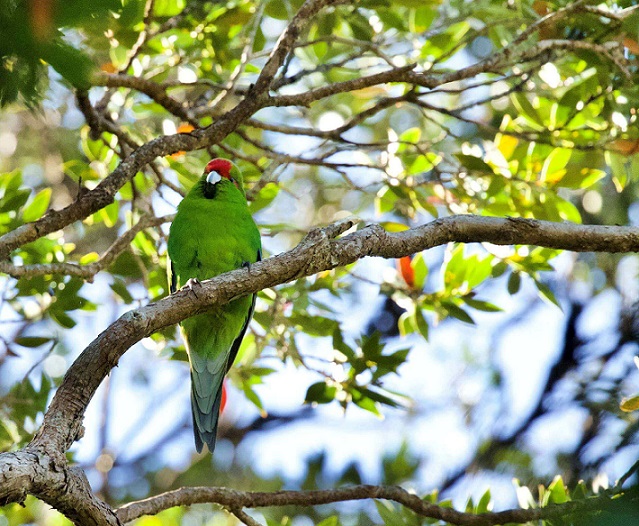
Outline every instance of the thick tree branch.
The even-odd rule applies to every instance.
[[[95,497],[81,468],[69,467],[64,456],[56,458],[28,448],[17,452],[0,454],[0,506],[13,502],[23,503],[28,493],[32,494],[53,506],[77,524],[88,525],[96,524],[105,525],[118,525],[119,521],[111,508]]]
[[[252,508],[275,506],[312,506],[354,500],[381,499],[396,502],[411,510],[421,516],[445,521],[452,524],[463,526],[491,526],[509,523],[520,524],[532,521],[562,517],[577,512],[582,513],[592,510],[599,510],[610,500],[608,496],[592,498],[584,501],[573,501],[558,505],[550,505],[544,508],[516,509],[478,514],[461,512],[449,507],[444,507],[429,503],[400,487],[388,487],[364,485],[336,489],[303,491],[247,492],[218,487],[193,487],[180,489],[128,504],[118,509],[116,513],[121,522],[128,522],[147,514],[155,514],[170,507],[200,503],[216,503],[231,509]],[[639,500],[639,495],[634,495],[633,502]]]
[[[420,227],[397,233],[389,233],[378,225],[372,225],[337,239],[333,239],[355,225],[356,221],[344,220],[324,228],[311,231],[299,245],[290,251],[257,263],[246,269],[241,269],[218,276],[203,283],[196,297],[190,290],[183,290],[160,301],[126,313],[97,337],[83,352],[69,369],[46,414],[43,425],[27,449],[20,452],[0,455],[0,476],[11,482],[1,485],[0,503],[21,501],[27,491],[50,503],[71,517],[102,517],[100,524],[110,524],[112,515],[88,490],[64,461],[64,454],[74,440],[82,434],[82,419],[87,406],[100,383],[128,349],[143,338],[162,328],[240,296],[322,271],[349,264],[368,256],[397,258],[453,241],[466,242],[489,242],[502,245],[515,244],[529,244],[580,251],[597,251],[618,252],[639,251],[639,227],[592,226],[519,219],[466,216],[453,216],[434,221]],[[15,455],[26,456],[21,471],[15,472],[11,467],[15,462]],[[56,477],[61,477],[67,485],[59,492],[52,491]],[[457,522],[461,524],[495,524],[494,520],[483,522]],[[365,498],[379,498],[377,494]],[[42,469],[41,476],[34,470]]]
[[[450,242],[488,242],[501,245],[527,244],[578,251],[596,251],[619,252],[639,251],[639,227],[592,226],[521,219],[471,216],[454,216],[440,219],[419,227],[397,233],[388,233],[380,225],[372,225],[336,240],[331,239],[355,224],[347,219],[323,229],[314,230],[293,250],[252,265],[249,269],[240,269],[205,281],[197,296],[185,289],[160,301],[125,314],[95,339],[72,365],[50,406],[34,444],[64,452],[71,444],[79,432],[84,411],[99,384],[128,348],[143,338],[162,328],[173,324],[215,305],[223,304],[243,295],[354,262],[366,256],[398,258]]]

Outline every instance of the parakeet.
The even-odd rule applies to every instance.
[[[183,287],[256,262],[261,259],[261,241],[258,229],[248,209],[241,172],[231,161],[217,158],[208,163],[202,176],[178,206],[175,218],[170,228],[168,242],[168,272],[171,292]],[[254,310],[255,298],[253,294],[184,320],[180,328],[189,357],[191,374],[191,398],[196,450],[201,453],[204,442],[213,453],[222,394],[223,379],[234,361]]]

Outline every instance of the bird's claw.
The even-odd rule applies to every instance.
[[[196,278],[190,278],[186,283],[183,288],[190,290],[196,297],[197,298],[198,296],[196,290],[197,289],[201,289],[202,285],[200,281]]]

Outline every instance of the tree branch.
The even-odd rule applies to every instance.
[[[42,427],[33,442],[60,452],[66,451],[78,434],[85,409],[98,386],[126,350],[141,339],[164,327],[175,324],[188,317],[247,294],[323,271],[350,264],[366,256],[398,258],[450,242],[488,242],[501,245],[527,244],[578,251],[596,251],[619,252],[639,251],[639,227],[593,226],[510,218],[481,217],[468,215],[443,218],[416,228],[397,233],[386,232],[381,226],[374,224],[339,239],[331,240],[355,224],[353,220],[344,220],[325,228],[311,231],[299,245],[290,251],[257,263],[246,269],[238,269],[204,282],[196,297],[189,290],[183,290],[157,302],[126,313],[95,339],[83,352],[69,369],[48,410]]]
[[[76,467],[69,467],[64,456],[56,458],[40,453],[28,447],[23,450],[16,452],[0,454],[0,506],[13,502],[22,503],[30,493],[47,502],[77,524],[116,525],[120,524],[113,510],[94,495],[83,471]]]
[[[147,228],[156,226],[173,220],[174,215],[157,218],[149,216],[144,217],[121,236],[113,242],[97,261],[88,264],[66,263],[35,264],[29,265],[16,265],[6,261],[0,261],[0,271],[5,273],[15,278],[54,274],[77,276],[91,282],[96,274],[107,267],[120,254],[127,249],[137,234]]]
[[[598,510],[611,499],[607,496],[598,497],[539,508],[521,509],[512,509],[499,512],[467,513],[429,503],[400,487],[394,486],[389,487],[364,485],[336,489],[301,491],[247,492],[218,487],[197,487],[183,488],[165,493],[143,500],[130,503],[116,510],[117,516],[123,524],[145,515],[152,515],[170,507],[188,505],[199,503],[216,503],[231,509],[254,508],[276,506],[311,506],[355,500],[379,499],[388,500],[398,503],[423,517],[427,517],[462,526],[491,526],[509,523],[522,524],[527,522],[562,517],[577,512],[582,513],[591,510]],[[633,495],[632,500],[639,501],[639,495]]]
[[[136,342],[162,328],[246,294],[357,261],[368,256],[397,258],[450,242],[489,242],[500,245],[528,244],[579,251],[597,251],[618,252],[639,251],[639,227],[593,226],[520,219],[471,216],[450,216],[403,232],[391,233],[374,224],[340,238],[335,238],[356,224],[354,220],[344,220],[310,232],[296,248],[245,268],[233,271],[203,282],[196,297],[190,290],[182,290],[157,302],[126,313],[98,336],[82,353],[70,368],[52,401],[40,429],[29,446],[21,452],[0,455],[0,476],[12,481],[16,475],[9,467],[17,455],[33,455],[21,470],[28,470],[13,483],[0,485],[0,503],[22,501],[27,490],[70,515],[98,513],[102,504],[93,497],[80,506],[81,495],[88,496],[79,480],[59,493],[49,492],[52,477],[61,476],[68,481],[73,474],[64,461],[64,453],[82,432],[82,419],[86,408],[97,388],[122,355]],[[36,465],[44,465],[46,483],[38,485],[35,474]],[[459,524],[496,524],[492,522],[459,522]],[[107,518],[98,524],[109,524]],[[378,498],[376,493],[365,498]]]

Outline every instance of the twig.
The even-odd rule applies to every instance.
[[[236,517],[243,523],[247,526],[262,526],[258,521],[254,519],[240,508],[228,507],[227,510]]]
[[[172,221],[174,214],[158,218],[146,216],[141,219],[124,234],[117,239],[102,255],[97,261],[84,265],[73,263],[58,263],[23,265],[16,265],[7,261],[0,261],[0,271],[16,278],[23,277],[32,277],[42,275],[58,274],[81,277],[91,283],[96,274],[108,266],[121,253],[128,248],[136,235],[144,229]]]
[[[42,364],[47,357],[51,355],[56,345],[59,343],[57,337],[51,340],[51,344],[49,348],[28,370],[23,377],[22,382],[24,382],[37,367]]]
[[[622,475],[617,483],[617,487],[621,492],[623,486],[635,473],[639,472],[639,459],[631,466],[627,472]]]

